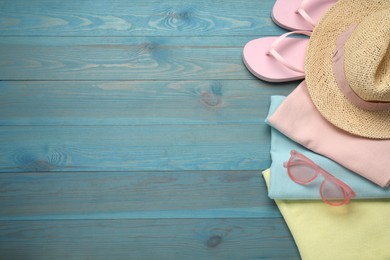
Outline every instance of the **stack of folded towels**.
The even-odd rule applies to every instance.
[[[266,57],[251,60],[249,55],[259,42],[250,42],[245,46],[243,56],[245,64],[253,74],[264,80],[273,81],[286,81],[303,75],[305,79],[288,97],[272,96],[269,112],[266,122],[271,126],[271,150],[272,166],[263,173],[269,189],[269,197],[275,200],[294,238],[303,259],[390,259],[390,155],[390,0],[339,0],[331,6],[315,25],[306,44],[302,71],[296,70],[299,64],[290,64],[278,48],[282,48],[280,44],[285,38],[277,39],[267,47],[274,50],[263,53]],[[271,70],[275,70],[278,65],[283,67],[275,74],[266,74]],[[282,51],[288,52],[293,46],[286,45]],[[268,61],[273,59],[271,69],[267,67]],[[307,0],[299,0],[307,5]]]

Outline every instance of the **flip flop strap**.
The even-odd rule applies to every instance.
[[[314,28],[316,24],[312,18],[311,18],[307,12],[306,13],[305,6],[308,5],[306,4],[312,0],[302,0],[300,6],[296,11],[296,13],[299,13],[305,21],[309,23]]]
[[[316,23],[306,11],[305,9],[307,5],[311,0],[302,0],[300,6],[296,11],[296,13],[299,13],[305,21],[309,23],[309,24],[313,26],[313,29],[316,25]],[[335,1],[333,0],[328,0],[331,1]]]
[[[304,71],[301,69],[294,66],[290,64],[280,55],[276,49],[277,47],[280,43],[282,41],[288,36],[292,34],[300,34],[308,36],[312,35],[311,34],[311,32],[307,31],[292,31],[294,32],[289,32],[282,35],[271,44],[269,51],[268,49],[267,55],[271,55],[272,56],[283,65],[287,68],[293,71],[304,74]]]

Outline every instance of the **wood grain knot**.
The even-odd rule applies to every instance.
[[[42,171],[47,172],[55,170],[61,167],[66,165],[69,159],[66,153],[60,149],[58,149],[51,147],[43,147],[45,148],[35,150],[25,151],[20,152],[15,154],[14,160],[19,169],[23,169],[25,171],[30,171],[35,172]]]
[[[210,248],[214,248],[218,246],[221,242],[222,244],[223,238],[219,235],[215,235],[211,237],[210,237],[207,242],[207,246]]]
[[[184,20],[188,20],[192,16],[192,12],[188,11],[180,11],[178,12],[172,11],[168,13],[167,17],[171,19]]]
[[[40,160],[38,160],[24,166],[25,169],[27,169],[31,171],[44,171],[46,172],[51,171],[56,168],[58,167],[46,161]]]
[[[174,6],[176,7],[169,7],[164,10],[162,10],[161,14],[161,18],[155,19],[149,23],[157,28],[165,30],[170,29],[182,31],[183,30],[192,30],[199,27],[204,27],[198,22],[202,22],[197,19],[194,19],[195,15],[195,9],[188,7],[180,7]]]
[[[222,93],[221,86],[217,85],[213,85],[211,88],[211,91],[205,92],[204,91],[201,95],[201,98],[202,102],[209,106],[215,107],[216,106],[220,105],[222,102]]]
[[[153,52],[153,50],[157,49],[157,45],[154,43],[150,42],[146,42],[140,45],[140,52],[146,54],[151,54],[149,53]]]

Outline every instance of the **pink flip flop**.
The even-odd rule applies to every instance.
[[[246,44],[243,49],[243,60],[246,67],[252,74],[261,79],[270,82],[283,82],[304,79],[304,61],[309,39],[305,38],[288,38],[286,37],[292,34],[301,34],[310,36],[312,32],[304,31],[296,31],[292,32],[286,33],[278,37],[271,37],[259,38],[251,41]]]
[[[275,23],[281,27],[291,31],[298,30],[307,30],[312,31],[321,18],[330,8],[338,0],[277,0],[274,5],[272,12],[272,18]]]

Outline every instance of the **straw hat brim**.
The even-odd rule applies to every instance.
[[[337,85],[335,77],[333,73],[333,63],[332,59],[336,48],[336,41],[341,33],[348,29],[352,25],[358,24],[371,13],[385,9],[390,8],[390,0],[339,0],[324,16],[315,28],[311,37],[305,59],[305,70],[307,87],[313,102],[321,114],[332,124],[350,133],[367,138],[384,139],[390,139],[390,110],[377,112],[365,110],[357,107],[350,102],[342,93]]]

